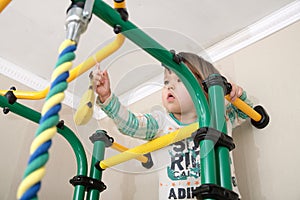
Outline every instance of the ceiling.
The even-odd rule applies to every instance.
[[[149,1],[143,0],[131,0],[126,3],[128,8],[130,21],[139,27],[168,49],[174,49],[178,51],[190,51],[199,53],[202,49],[206,49],[243,30],[260,20],[294,1],[292,0],[271,0],[249,1],[229,0],[225,1],[187,0],[183,1],[177,0],[153,0]],[[70,1],[57,0],[50,2],[43,0],[38,1],[32,0],[12,1],[1,14],[0,19],[1,32],[0,43],[0,58],[16,67],[16,71],[23,70],[21,74],[28,73],[33,77],[29,82],[39,82],[43,87],[48,84],[58,55],[58,47],[65,38],[64,26],[66,14]],[[131,89],[136,87],[148,80],[155,79],[162,69],[159,63],[127,40],[120,50],[101,64],[101,68],[108,68],[111,75],[112,85],[116,93],[120,95]],[[86,32],[82,34],[76,52],[76,59],[73,66],[76,66],[94,53],[114,38],[112,28],[94,16],[91,21]],[[88,80],[87,74],[70,84],[68,91],[80,97],[87,88]],[[23,81],[11,75],[12,84],[16,81]],[[114,1],[104,1],[111,5]]]

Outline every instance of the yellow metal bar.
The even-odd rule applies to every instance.
[[[47,87],[47,88],[41,91],[24,91],[20,90],[14,91],[13,92],[18,99],[25,99],[34,100],[41,99],[45,98],[45,97],[49,90],[49,87]],[[0,90],[0,95],[4,96],[7,91],[8,90]]]
[[[130,149],[119,144],[114,142],[111,147],[112,148],[120,152],[123,152],[128,150]],[[147,163],[148,162],[148,158],[146,156],[142,155],[140,157],[139,155],[136,159],[143,163]]]
[[[7,5],[12,1],[10,0],[1,0],[0,3],[0,13],[4,10]]]
[[[87,59],[86,61],[80,64],[70,72],[70,77],[66,80],[69,82],[70,82],[80,75],[87,71],[94,66],[99,62],[100,62],[113,53],[121,47],[124,42],[125,38],[122,34],[117,34],[116,39],[112,42],[103,48],[95,54]]]
[[[124,42],[125,38],[122,34],[117,34],[116,39],[112,42],[97,52],[92,56],[90,57],[85,61],[80,64],[76,67],[71,70],[70,71],[70,75],[68,79],[67,78],[67,82],[71,82],[72,81],[79,76],[87,71],[94,66],[95,66],[96,63],[100,62],[120,48]],[[25,91],[17,90],[13,92],[15,96],[19,99],[25,99],[34,100],[41,99],[45,98],[47,94],[49,91],[49,85],[47,88],[41,91]],[[8,90],[0,90],[0,95],[4,95],[7,91]]]
[[[261,120],[262,116],[247,104],[239,98],[238,98],[233,101],[230,100],[230,96],[228,95],[226,95],[225,98],[229,101],[235,106],[250,117],[252,119],[257,122]]]
[[[180,141],[191,136],[192,133],[198,129],[198,123],[194,123],[190,125],[177,130],[173,132],[155,139],[151,141],[128,150],[124,152],[101,161],[99,165],[103,169],[110,168],[108,167],[114,166],[123,162],[133,159],[150,152],[155,151],[178,141]]]

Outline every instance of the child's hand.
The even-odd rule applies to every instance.
[[[109,96],[110,98],[111,93],[110,84],[110,82],[108,74],[106,70],[102,71],[101,71],[99,66],[96,67],[98,68],[93,71],[94,85],[95,91],[98,95],[101,102],[104,103]]]
[[[232,87],[232,89],[230,93],[230,97],[231,101],[233,101],[237,98],[238,98],[242,95],[243,91],[243,89],[239,86],[231,83]]]

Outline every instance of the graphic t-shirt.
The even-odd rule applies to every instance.
[[[195,146],[193,139],[191,137],[172,144],[166,148],[168,153],[168,162],[165,168],[159,171],[159,200],[176,199],[196,199],[196,196],[192,193],[201,185],[200,168],[200,150],[199,146]],[[165,116],[166,122],[163,130],[165,134],[169,133],[181,128],[188,124],[182,124],[171,114]],[[231,165],[232,185],[233,191],[239,194],[238,188],[237,187],[233,165]],[[228,118],[228,129],[231,130],[231,125]],[[227,133],[231,136],[231,131]]]
[[[169,146],[162,149],[160,153],[164,158],[164,167],[158,172],[159,178],[159,200],[178,199],[196,199],[193,193],[197,187],[201,185],[200,170],[200,148],[194,145],[193,138],[188,138],[174,143]],[[159,109],[147,114],[132,113],[121,104],[116,96],[113,94],[103,104],[97,99],[96,103],[100,106],[103,111],[112,119],[122,133],[137,138],[149,140],[169,133],[188,125],[180,123],[171,113],[167,113]],[[248,116],[226,101],[226,109],[227,133],[230,137],[232,134],[232,128],[242,123]],[[233,164],[231,164],[232,185],[233,191],[239,194],[237,186]],[[240,98],[250,105],[251,105],[244,91],[243,94]],[[232,155],[230,152],[230,157],[232,161]]]
[[[200,148],[194,145],[193,138],[188,138],[172,144],[168,148],[168,163],[165,169],[159,171],[159,199],[163,200],[170,199],[194,199],[193,192],[201,184],[200,179]],[[166,123],[165,129],[164,131],[166,134],[180,128],[185,125],[178,122],[171,113],[166,119],[171,123]]]

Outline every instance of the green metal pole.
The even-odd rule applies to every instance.
[[[178,64],[173,61],[173,54],[168,50],[167,50],[161,45],[153,39],[132,23],[129,21],[123,21],[121,18],[119,13],[101,0],[99,0],[94,3],[93,13],[109,25],[113,27],[116,25],[120,25],[122,28],[122,34],[155,58],[159,61],[163,63],[176,73],[183,82],[187,88],[190,93],[195,105],[197,112],[199,120],[201,126],[208,126],[210,117],[209,112],[207,101],[202,89],[194,76],[188,68],[182,63]]]
[[[105,133],[107,132],[100,130],[99,130],[90,137],[91,142],[94,144],[93,149],[93,154],[91,162],[90,175],[90,177],[101,181],[102,177],[102,171],[95,168],[95,164],[100,161],[104,159],[105,150],[106,144],[106,137]],[[92,190],[88,191],[87,198],[85,199],[90,200],[98,200],[101,192],[95,189],[90,189]]]
[[[83,147],[80,141],[72,131],[66,126],[65,125],[63,129],[58,129],[58,131],[68,142],[71,146],[76,157],[77,165],[77,175],[87,175],[87,160],[85,152]],[[85,195],[85,187],[81,185],[78,185],[74,187],[73,200],[83,200]]]
[[[65,125],[62,129],[58,128],[57,129],[60,134],[66,139],[71,146],[76,157],[77,165],[77,174],[80,175],[87,175],[87,160],[85,152],[83,147],[81,143],[74,133],[66,126]],[[8,103],[7,98],[1,95],[0,96],[0,107],[4,108],[8,108],[10,112],[12,112],[36,123],[39,123],[40,117],[41,119],[41,114],[36,111],[16,102],[12,105]],[[74,192],[73,199],[76,200],[84,199],[85,192],[85,188],[82,186],[78,185],[77,187],[76,185]]]
[[[222,77],[218,74],[212,74],[208,79],[212,78],[220,80],[218,84],[213,85],[208,88],[209,100],[210,100],[211,120],[211,128],[213,128],[225,134],[227,134],[227,129],[225,115],[226,115],[225,111],[224,92],[224,82],[222,82]],[[220,146],[216,148],[217,171],[218,177],[217,181],[219,185],[227,189],[232,190],[231,178],[230,161],[229,152],[228,148],[221,146]]]
[[[109,6],[102,1],[96,1],[93,9],[93,13],[100,18],[109,25],[113,27],[116,25],[122,26],[122,34],[125,36],[148,53],[167,66],[173,71],[175,72],[185,85],[189,92],[191,96],[195,106],[198,115],[199,127],[208,127],[209,125],[210,115],[206,98],[199,84],[194,76],[185,64],[181,63],[177,63],[173,61],[173,54],[162,46],[157,42],[129,21],[123,21],[120,16],[119,13]],[[206,140],[200,141],[201,155],[201,179],[202,183],[216,183],[215,168],[215,164],[214,145],[212,141]]]

